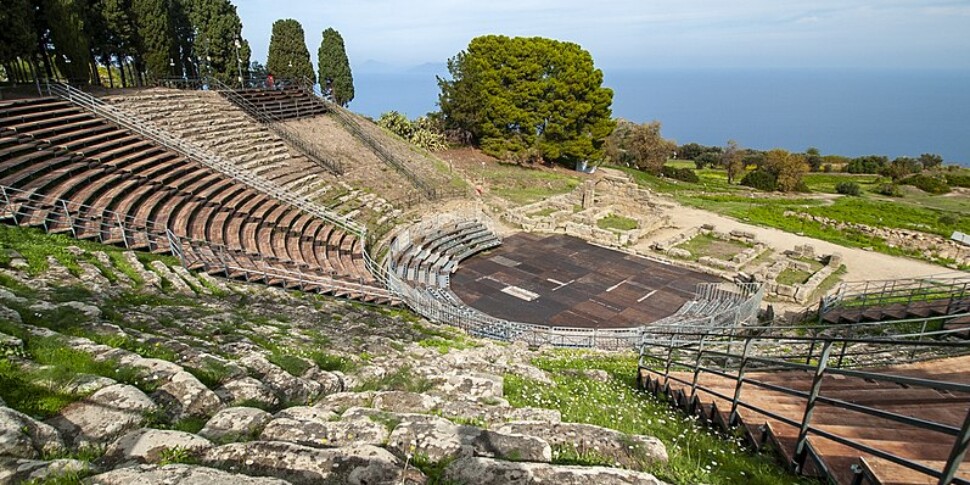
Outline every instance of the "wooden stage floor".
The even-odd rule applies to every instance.
[[[451,279],[451,288],[466,304],[495,317],[516,321],[551,326],[564,326],[584,328],[628,328],[655,321],[672,314],[691,298],[698,283],[723,281],[713,276],[592,245],[578,238],[560,235],[545,236],[526,233],[518,233],[503,240],[503,245],[464,261]]]

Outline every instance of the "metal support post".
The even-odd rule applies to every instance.
[[[687,409],[689,414],[693,412],[694,402],[696,395],[696,390],[699,377],[702,357],[704,349],[706,335],[702,335],[698,345],[697,356],[695,360],[694,369],[688,402],[688,407]]]
[[[816,367],[811,388],[796,443],[793,464],[794,471],[799,474],[802,470],[807,456],[807,447],[808,429],[810,426],[815,405],[820,392],[822,381],[832,347],[832,341],[829,340],[824,343],[819,361]]]
[[[939,481],[938,485],[946,485],[952,482],[957,472],[959,467],[964,460],[965,456],[970,445],[970,412],[968,412],[950,454]]]
[[[752,345],[753,345],[753,338],[748,337],[745,341],[743,348],[742,359],[738,372],[738,376],[735,391],[733,396],[731,409],[728,420],[728,426],[733,426],[737,423],[738,415],[738,408],[745,376],[746,368]]]

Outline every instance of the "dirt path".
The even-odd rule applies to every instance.
[[[841,253],[848,273],[845,277],[847,281],[893,279],[954,272],[947,268],[907,258],[897,257],[856,248],[850,248],[808,237],[801,236],[776,229],[747,224],[728,217],[702,210],[683,206],[667,200],[676,207],[668,211],[677,228],[669,228],[658,231],[637,243],[637,249],[647,249],[652,242],[668,239],[687,229],[705,224],[712,224],[720,231],[742,230],[754,233],[759,241],[764,242],[778,251],[792,249],[797,245],[809,244],[815,247],[817,254]]]

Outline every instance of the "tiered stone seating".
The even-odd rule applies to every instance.
[[[781,417],[800,423],[805,412],[807,394],[813,383],[812,372],[791,370],[770,372],[747,372],[741,397],[745,405],[738,408],[738,423],[755,443],[765,439],[789,461],[794,460],[794,447],[800,429],[777,418]],[[955,438],[938,432],[905,424],[870,414],[861,413],[824,403],[817,403],[811,419],[811,426],[840,437],[917,462],[936,470],[943,468]],[[844,375],[826,375],[822,380],[820,391],[822,396],[944,425],[959,429],[967,416],[970,394]],[[851,467],[860,465],[880,483],[905,484],[938,483],[926,475],[818,435],[810,434],[808,440],[810,457],[806,462],[806,475],[826,476],[838,484],[858,483]],[[736,380],[704,372],[698,379],[698,398],[693,410],[704,418],[723,425],[728,422]],[[867,370],[874,373],[947,382],[970,384],[970,357],[964,356],[928,362]],[[671,376],[686,382],[664,381],[663,376],[640,369],[640,384],[647,389],[665,393],[677,404],[688,408],[693,372],[670,372]],[[801,396],[755,385],[755,382],[806,393]],[[970,462],[964,461],[959,470],[959,478],[970,480]],[[751,408],[762,409],[775,415],[770,416]]]
[[[71,232],[79,238],[96,238],[134,248],[163,252],[171,251],[166,230],[186,242],[194,268],[252,279],[254,271],[262,273],[261,281],[293,287],[304,286],[321,291],[344,282],[340,295],[369,300],[389,301],[389,294],[378,285],[363,264],[362,247],[356,237],[266,196],[226,176],[61,100],[40,99],[0,103],[0,185],[7,187],[2,201],[17,224],[41,226],[53,232]],[[356,285],[361,291],[346,290]]]
[[[257,88],[234,91],[253,106],[279,120],[285,120],[296,119],[324,114],[328,111],[326,105],[312,94],[301,88],[295,87],[291,87],[283,89],[261,89]]]
[[[415,238],[402,250],[392,255],[393,268],[398,275],[417,284],[444,288],[448,286],[449,279],[458,262],[480,252],[502,244],[499,238],[480,222],[452,222],[437,228]]]
[[[344,184],[318,164],[290,149],[285,142],[223,97],[212,91],[185,91],[158,88],[145,90],[134,94],[106,97],[105,101],[136,113],[159,127],[188,141],[236,163],[239,168],[264,179],[296,195],[300,195],[332,211],[352,217],[365,210],[372,212],[375,220],[394,209],[385,201],[371,196]],[[291,91],[253,90],[252,96],[268,96],[295,95]]]

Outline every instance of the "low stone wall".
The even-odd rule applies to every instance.
[[[875,227],[862,224],[842,222],[822,216],[818,216],[794,211],[785,211],[784,216],[816,222],[825,227],[829,227],[842,231],[855,231],[884,240],[889,246],[917,252],[925,258],[931,260],[954,261],[946,266],[957,269],[961,266],[970,266],[970,247],[940,236],[913,230]]]
[[[839,253],[817,257],[811,245],[802,245],[781,255],[763,272],[754,276],[758,279],[765,282],[766,294],[781,300],[804,304],[810,303],[810,298],[827,278],[839,270],[842,264],[842,257]],[[776,278],[787,269],[792,269],[813,273],[805,283],[788,285],[778,283]],[[807,258],[814,259],[825,265],[820,269],[813,272],[813,267],[809,262],[798,260]]]
[[[729,260],[725,260],[708,256],[702,256],[697,259],[697,263],[703,266],[712,267],[717,269],[736,272],[762,254],[770,249],[764,244],[757,241],[753,233],[741,231],[733,231],[729,233],[717,232],[714,225],[706,224],[700,227],[691,228],[669,239],[654,243],[651,248],[674,258],[689,259],[694,256],[688,250],[676,247],[689,241],[700,234],[707,235],[722,240],[739,242],[753,246],[743,250],[736,254]]]

